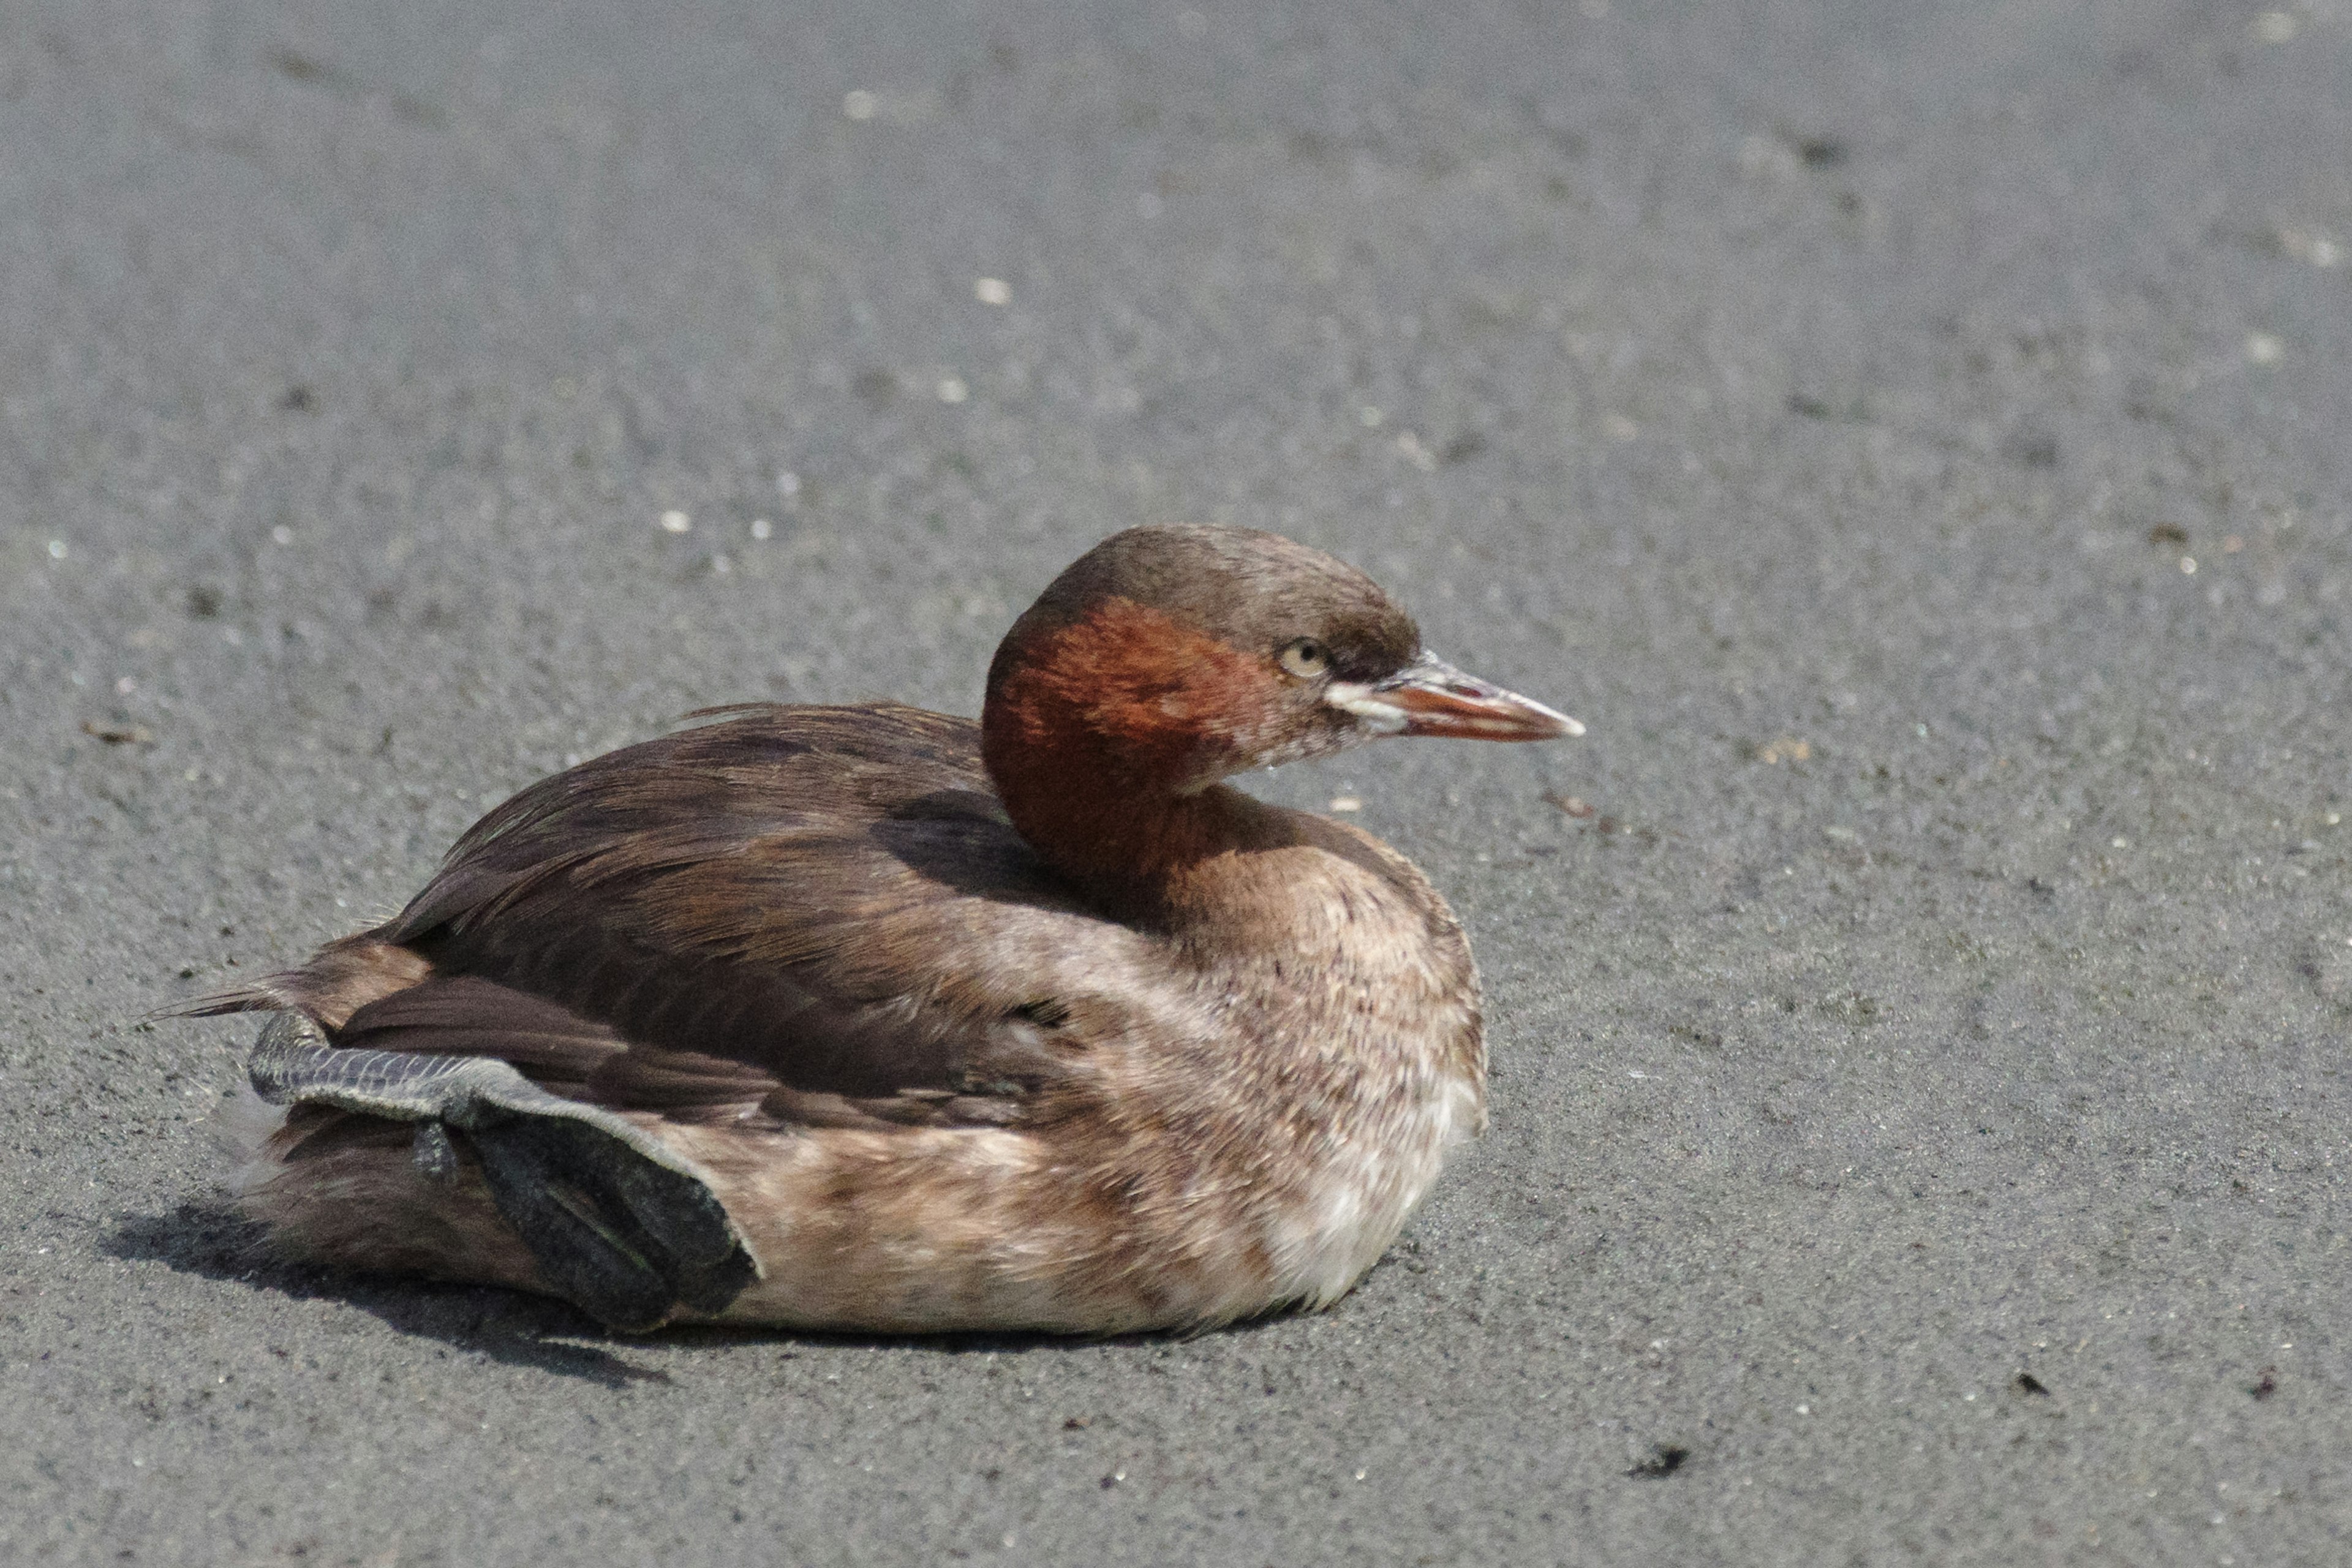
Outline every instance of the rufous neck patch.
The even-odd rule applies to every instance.
[[[1205,849],[1183,794],[1228,773],[1264,742],[1276,678],[1267,663],[1163,612],[1128,599],[1111,597],[1076,620],[1035,635],[1016,648],[1016,661],[992,690],[982,722],[986,766],[1016,826],[1048,858],[1075,870],[1142,872]]]
[[[1000,710],[1022,752],[1055,755],[1119,773],[1130,784],[1153,783],[1181,788],[1196,782],[1203,762],[1247,744],[1265,721],[1274,678],[1267,663],[1161,611],[1122,597],[1102,601],[1079,619],[1034,637],[990,701],[989,723],[996,729]]]

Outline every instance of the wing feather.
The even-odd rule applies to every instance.
[[[406,910],[371,937],[425,961],[432,978],[357,1009],[335,1039],[374,1048],[501,1057],[553,1088],[601,1104],[688,1118],[754,1115],[780,1122],[1007,1121],[1028,1114],[1084,1064],[1036,979],[1036,952],[1064,950],[1090,914],[1013,831],[986,781],[971,722],[894,705],[858,709],[761,707],[602,757],[533,785],[481,819]]]

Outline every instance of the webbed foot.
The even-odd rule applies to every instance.
[[[264,1029],[247,1063],[252,1085],[264,1100],[278,1105],[318,1104],[415,1125],[413,1157],[426,1176],[447,1181],[457,1174],[459,1139],[477,1154],[497,1208],[529,1250],[548,1287],[617,1331],[639,1331],[657,1327],[681,1310],[719,1312],[760,1275],[759,1266],[707,1181],[694,1166],[633,1123],[604,1109],[555,1096],[497,1058],[335,1048],[310,1017],[278,1013]]]

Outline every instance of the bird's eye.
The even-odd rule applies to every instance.
[[[1278,661],[1287,673],[1300,679],[1313,679],[1323,675],[1329,667],[1329,657],[1327,648],[1318,640],[1311,638],[1299,638],[1285,646],[1278,654]]]

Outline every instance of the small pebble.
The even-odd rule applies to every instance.
[[[2279,228],[2276,236],[2281,248],[2291,258],[2321,268],[2333,268],[2343,259],[2343,247],[2333,237],[2319,232],[2290,226]]]
[[[754,520],[750,526],[751,536],[757,541],[765,541],[772,536],[772,524],[770,520],[762,518]]]
[[[1338,813],[1356,813],[1362,811],[1363,802],[1360,797],[1352,795],[1339,795],[1332,798],[1328,805],[1328,810]]]
[[[980,302],[993,306],[1004,306],[1010,304],[1011,293],[1009,286],[1004,280],[997,278],[983,277],[976,280],[974,287],[975,297]]]
[[[855,121],[865,121],[873,119],[878,109],[878,99],[872,91],[862,89],[854,89],[845,93],[843,102],[843,111],[845,116]]]
[[[681,535],[690,531],[692,525],[689,514],[683,510],[674,509],[663,511],[658,520],[658,525],[666,532]]]
[[[962,379],[950,375],[940,380],[937,386],[937,395],[942,403],[955,405],[963,403],[969,397],[969,387]]]

